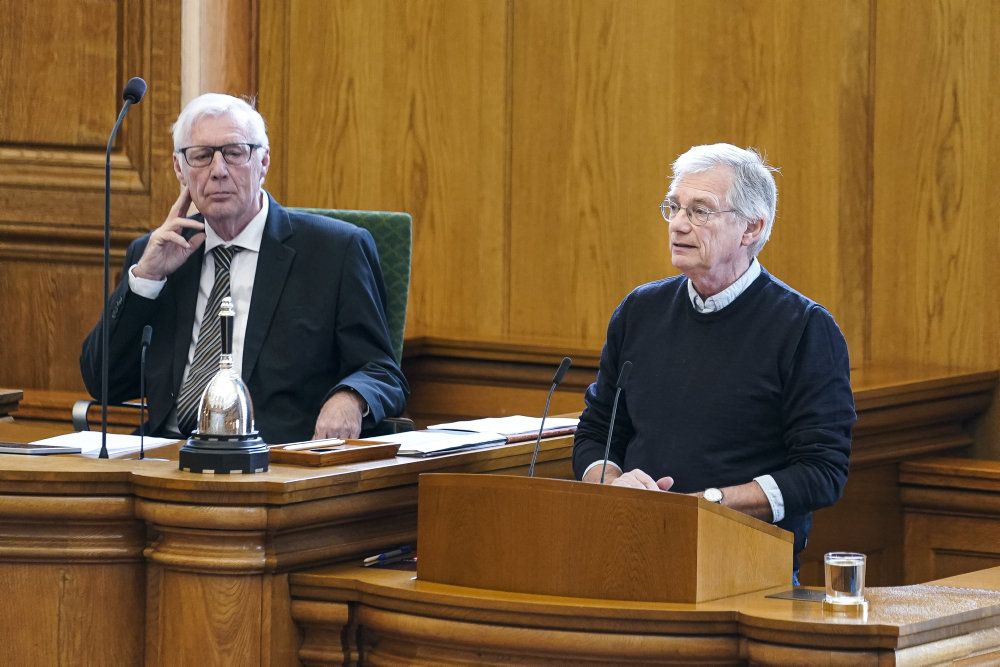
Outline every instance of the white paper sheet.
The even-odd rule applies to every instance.
[[[35,441],[35,444],[57,445],[75,447],[79,447],[83,456],[95,457],[99,455],[101,447],[101,431],[79,431],[56,436]],[[134,452],[138,452],[140,448],[140,436],[107,433],[107,447],[109,455]],[[145,448],[176,442],[176,439],[166,438],[158,438],[146,436],[144,440]]]

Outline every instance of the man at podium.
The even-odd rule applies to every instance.
[[[811,512],[839,500],[847,479],[852,427],[856,420],[845,339],[829,311],[769,274],[756,258],[770,236],[776,210],[777,190],[771,168],[756,151],[725,144],[695,146],[674,161],[670,188],[659,208],[668,225],[672,263],[683,274],[639,286],[622,301],[611,318],[596,380],[588,389],[573,451],[574,473],[581,480],[656,490],[696,494],[794,532],[796,556],[804,548],[811,525]],[[620,370],[630,360],[633,368],[623,383],[614,425],[611,418]],[[612,436],[605,466],[605,450],[610,429]]]

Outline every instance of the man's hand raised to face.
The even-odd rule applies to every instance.
[[[160,227],[153,231],[142,256],[133,270],[133,274],[137,277],[152,280],[162,280],[174,272],[199,248],[206,238],[203,223],[184,217],[192,203],[190,192],[186,186],[181,189],[179,197],[170,210],[167,218]],[[184,229],[191,229],[197,232],[188,240],[182,236]]]

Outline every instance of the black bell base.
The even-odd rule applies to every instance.
[[[193,435],[179,451],[179,469],[195,473],[222,474],[238,473],[249,474],[269,471],[269,450],[263,440],[255,436],[247,438],[200,438]]]

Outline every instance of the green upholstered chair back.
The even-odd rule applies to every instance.
[[[302,208],[296,210],[342,220],[366,229],[370,232],[376,244],[387,293],[386,313],[393,350],[397,363],[401,362],[405,327],[411,264],[412,232],[412,220],[409,213],[354,210]]]

